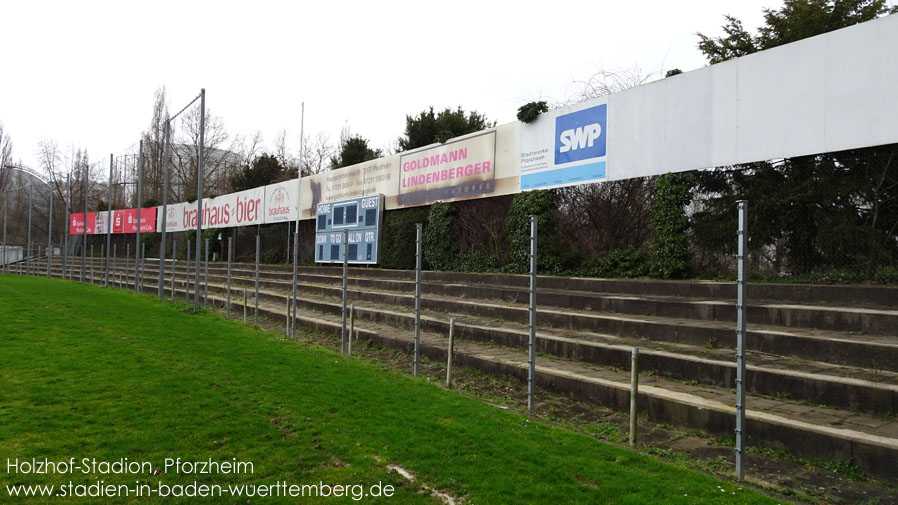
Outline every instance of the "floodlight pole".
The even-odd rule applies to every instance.
[[[164,281],[164,270],[166,251],[166,230],[168,195],[169,173],[170,125],[170,119],[167,118],[165,124],[163,172],[161,231],[161,237],[159,257],[158,290],[159,301],[163,301]],[[174,280],[172,286],[172,293],[174,293]],[[160,217],[157,216],[157,223]],[[173,256],[175,255],[173,246]]]
[[[32,204],[33,184],[29,186],[28,199],[28,224],[27,239],[26,262],[26,275],[30,275],[31,253],[31,239],[32,217]]]
[[[140,246],[141,225],[142,189],[143,154],[143,140],[140,140],[139,144],[138,161],[138,170],[137,193],[136,203],[137,205],[137,227],[135,245],[135,250],[139,250]],[[138,279],[139,274],[142,275],[142,273],[139,269],[139,264],[135,261],[135,292],[140,292],[140,289]]]
[[[70,203],[71,195],[70,174],[67,174],[66,185],[66,196],[68,197],[62,200],[65,205],[65,224],[63,232],[63,262],[62,279],[65,280],[67,275],[67,261],[68,257],[67,250],[70,222]]]
[[[52,248],[52,235],[53,213],[53,209],[54,191],[52,186],[50,186],[49,206],[48,231],[48,247],[46,252],[47,260],[47,276],[49,279],[51,272]]]
[[[87,225],[88,203],[88,190],[89,166],[85,160],[84,170],[83,193],[83,225],[82,234],[83,238],[82,243],[82,253],[80,275],[80,282],[85,283],[85,281],[87,238]]]
[[[197,227],[195,237],[196,257],[196,266],[194,280],[194,312],[198,311],[199,307],[199,290],[200,280],[199,261],[202,245],[201,241],[202,233],[202,216],[204,165],[204,139],[205,117],[205,89],[203,88],[200,95],[201,104],[200,115],[199,150],[197,192]]]
[[[108,288],[110,262],[108,253],[111,248],[112,210],[113,161],[113,155],[110,153],[110,171],[108,187],[107,215],[106,230],[105,267],[104,286]]]
[[[304,152],[304,101],[301,104],[301,131],[300,162],[297,177],[296,195],[295,199],[296,203],[295,209],[296,213],[295,219],[294,242],[293,274],[292,281],[292,315],[288,314],[291,318],[290,329],[290,334],[291,338],[295,338],[297,302],[298,261],[299,232],[300,210],[299,199],[301,183],[302,161]]]

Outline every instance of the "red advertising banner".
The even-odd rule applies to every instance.
[[[70,235],[78,235],[85,234],[84,225],[84,213],[76,213],[70,215]],[[88,216],[87,230],[86,234],[94,234],[96,214],[93,212],[89,212],[87,216]]]
[[[149,208],[142,208],[140,211],[140,229],[141,233],[150,233],[155,232],[156,226],[156,206]],[[117,231],[113,228],[114,233],[137,233],[137,209],[126,209],[121,211],[123,214],[123,227],[121,232]]]
[[[112,211],[113,217],[112,233],[116,234],[125,233],[137,233],[137,209],[122,209]],[[156,231],[156,207],[141,209],[140,219],[141,223],[140,227],[141,233],[151,233]],[[76,213],[71,215],[69,224],[70,228],[70,235],[80,235],[85,233],[84,228],[84,213]],[[89,212],[87,215],[87,230],[86,234],[96,234],[97,225],[96,212]],[[101,217],[105,219],[106,212],[103,212]]]

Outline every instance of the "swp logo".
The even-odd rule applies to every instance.
[[[583,160],[602,157],[606,155],[606,141],[607,103],[556,117],[555,134],[555,164],[558,165]]]

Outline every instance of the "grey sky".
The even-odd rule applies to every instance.
[[[431,106],[473,108],[502,123],[514,120],[517,107],[533,99],[565,100],[572,82],[589,78],[598,68],[615,69],[641,68],[646,74],[680,67],[684,72],[705,65],[694,33],[719,34],[724,14],[733,14],[753,31],[762,21],[762,7],[779,8],[777,0],[598,2],[526,2],[459,1],[438,4],[425,1],[397,2],[178,1],[124,2],[12,0],[3,3],[1,35],[3,77],[0,81],[0,121],[12,138],[14,158],[36,168],[38,141],[53,138],[66,153],[71,146],[87,148],[93,161],[130,149],[150,123],[154,91],[165,85],[173,113],[206,87],[208,108],[222,117],[231,135],[251,134],[259,129],[269,149],[279,131],[286,128],[291,150],[299,151],[300,102],[306,102],[305,133],[326,132],[335,142],[344,123],[376,147],[387,147],[403,131],[405,117]]]

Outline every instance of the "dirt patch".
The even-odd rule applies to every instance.
[[[702,471],[738,485],[743,485],[784,500],[808,503],[887,505],[898,505],[898,482],[874,480],[848,462],[828,462],[796,457],[785,451],[750,447],[745,458],[745,481],[739,482],[734,478],[735,458],[732,439],[715,438],[693,429],[685,429],[640,418],[638,442],[635,450],[681,466]],[[628,447],[629,415],[600,405],[545,391],[538,391],[534,407],[534,418],[623,447]],[[527,384],[506,376],[495,376],[453,364],[452,389],[494,406],[526,414],[527,400]],[[394,349],[371,345],[362,341],[353,343],[353,356],[390,370],[412,375],[412,360],[408,354]],[[419,366],[419,377],[445,386],[445,365],[424,358]],[[340,336],[299,330],[300,343],[310,343],[340,350]],[[260,319],[260,326],[284,337],[284,324]]]

